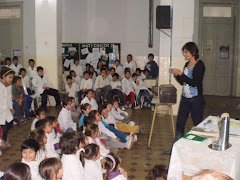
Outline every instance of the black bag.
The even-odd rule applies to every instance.
[[[160,85],[159,90],[159,95],[160,103],[172,104],[176,104],[177,100],[177,89],[173,86],[175,85],[169,84],[163,84],[165,85]]]

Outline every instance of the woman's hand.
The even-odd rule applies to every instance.
[[[180,76],[184,73],[180,70],[175,68],[172,70],[169,71],[174,74],[176,76]]]

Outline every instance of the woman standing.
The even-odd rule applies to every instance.
[[[15,111],[14,110],[12,106],[12,99],[11,86],[15,72],[9,68],[5,67],[4,66],[1,70],[0,74],[1,78],[0,87],[0,124],[2,128],[2,137],[4,141],[7,145],[9,147],[11,146],[9,142],[7,140],[7,134],[12,125],[13,115]]]
[[[182,47],[182,51],[185,58],[188,62],[185,64],[183,73],[181,70],[175,68],[171,71],[175,76],[176,79],[183,87],[182,97],[180,103],[176,127],[176,132],[175,141],[181,138],[184,134],[185,125],[188,118],[191,113],[193,121],[195,127],[196,126],[203,121],[203,114],[205,101],[203,95],[203,87],[202,83],[204,75],[205,69],[204,63],[199,59],[199,51],[197,45],[193,42],[188,42]]]

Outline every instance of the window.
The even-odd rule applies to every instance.
[[[0,9],[0,19],[11,18],[20,18],[21,14],[20,12],[20,8],[7,8],[3,9]]]
[[[231,13],[232,8],[230,7],[218,7],[208,6],[204,6],[203,9],[203,17],[231,17],[231,15],[232,11]]]

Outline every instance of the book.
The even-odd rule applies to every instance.
[[[207,138],[199,136],[195,134],[187,134],[180,139],[184,140],[197,143],[201,143],[207,140]]]

